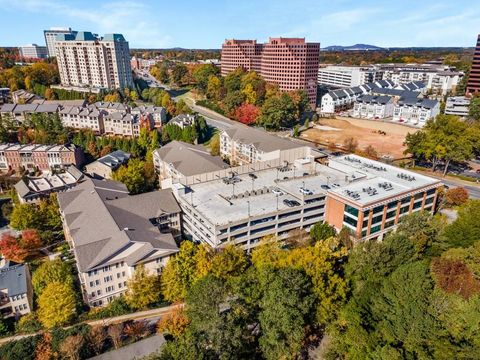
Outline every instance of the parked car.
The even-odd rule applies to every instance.
[[[299,187],[301,188],[299,189],[302,194],[307,195],[313,195],[313,192],[310,190],[303,187]]]
[[[328,185],[324,184],[323,184],[322,183],[321,188],[327,190],[332,188]]]
[[[281,191],[281,190],[277,188],[273,188],[272,191],[272,193],[278,196],[281,196],[285,194]]]
[[[252,174],[254,173],[250,173],[248,174],[250,178],[255,179],[259,178],[256,176],[258,175]]]

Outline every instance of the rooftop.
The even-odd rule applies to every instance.
[[[381,201],[385,199],[418,189],[430,186],[437,186],[441,184],[439,180],[373,160],[350,154],[333,158],[329,160],[329,166],[344,172],[347,180],[348,184],[344,186],[330,189],[329,192],[353,202],[362,207]]]
[[[173,141],[160,148],[155,150],[156,156],[166,163],[172,164],[177,171],[185,176],[189,176],[228,168],[229,166],[225,163],[223,161],[220,156],[212,156],[208,150],[202,145],[194,145],[179,141]]]
[[[326,194],[326,185],[331,186],[335,184],[341,185],[345,183],[343,173],[339,171],[317,163],[304,163],[297,161],[285,167],[275,168],[254,172],[256,179],[254,179],[247,174],[236,176],[240,181],[232,185],[225,184],[222,179],[197,184],[189,186],[192,191],[180,196],[185,203],[193,203],[194,208],[217,225],[225,225],[248,218],[248,211],[250,207],[250,216],[267,215],[278,211],[289,210],[294,210],[283,203],[283,199],[290,199],[302,202],[303,196],[299,187],[303,187],[313,192],[312,197],[317,197],[322,194]],[[278,197],[271,191],[275,188],[279,189],[285,194]]]
[[[170,190],[166,190],[131,196],[123,184],[115,181],[88,179],[74,188],[58,194],[58,201],[74,243],[74,249],[80,271],[87,271],[110,261],[119,254],[123,254],[122,258],[128,265],[133,265],[153,252],[160,252],[164,254],[175,253],[178,249],[172,235],[161,233],[157,227],[153,225],[150,219],[155,218],[164,212],[168,213],[179,208],[175,208],[176,203]]]
[[[231,139],[247,144],[251,144],[255,146],[255,148],[261,151],[268,152],[279,150],[285,150],[297,148],[304,146],[305,145],[300,145],[290,140],[284,139],[274,135],[271,135],[266,132],[251,127],[245,126],[239,124],[224,131]]]
[[[7,266],[0,268],[0,289],[7,289],[9,297],[16,295],[23,294],[27,292],[27,274],[26,265],[22,264],[17,264],[13,265]]]

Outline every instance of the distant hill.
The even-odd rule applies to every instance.
[[[335,45],[322,48],[323,51],[367,51],[384,50],[384,48],[378,47],[373,45],[363,44],[354,44],[356,45],[348,46],[343,46]]]

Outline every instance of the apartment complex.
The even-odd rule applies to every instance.
[[[73,165],[69,165],[61,172],[43,174],[42,176],[23,176],[21,180],[14,186],[20,203],[26,203],[37,202],[42,199],[47,198],[50,194],[65,191],[77,185],[84,177],[83,173]]]
[[[318,72],[318,84],[341,88],[359,86],[366,83],[382,80],[388,80],[395,84],[395,86],[409,83],[422,82],[427,90],[443,95],[454,91],[464,74],[448,66],[436,64],[378,64],[362,67],[357,67],[337,65],[330,65],[320,68]]]
[[[132,108],[127,105],[121,103],[105,102],[98,102],[88,105],[85,100],[69,100],[57,101],[33,100],[32,104],[3,104],[0,108],[0,116],[5,119],[9,118],[20,123],[32,114],[41,113],[51,115],[58,114],[62,124],[66,127],[77,129],[89,129],[98,134],[124,135],[133,137],[139,135],[140,126],[145,126],[150,129],[154,128],[160,128],[166,121],[166,111],[164,108],[155,106],[143,106]]]
[[[74,188],[58,194],[58,200],[66,239],[72,249],[75,256],[81,285],[85,302],[93,307],[106,305],[115,298],[124,294],[128,288],[128,281],[133,275],[137,266],[142,265],[151,273],[159,274],[171,255],[179,251],[175,241],[181,237],[180,218],[180,208],[170,190],[163,190],[137,195],[130,195],[124,184],[109,180],[88,179]]]
[[[445,114],[448,115],[467,116],[469,112],[470,99],[468,97],[462,96],[457,96],[455,97],[448,97],[446,103],[445,110]]]
[[[325,85],[342,88],[347,88],[356,87],[367,83],[371,83],[382,79],[382,73],[374,66],[346,66],[329,65],[318,68],[318,85]]]
[[[33,293],[30,272],[27,264],[17,264],[5,259],[0,259],[0,315],[3,317],[9,317],[13,316],[18,317],[30,313],[33,308]]]
[[[392,98],[388,96],[366,95],[362,95],[356,99],[353,110],[353,116],[357,118],[372,119],[382,119],[393,116],[394,103]]]
[[[480,89],[480,35],[478,35],[475,49],[473,59],[469,76],[467,84],[466,93],[467,95],[479,93]]]
[[[220,135],[220,155],[225,158],[228,158],[231,165],[243,165],[257,162],[282,158],[284,160],[289,161],[304,156],[306,146],[267,133],[247,126],[239,125],[222,131]]]
[[[61,81],[62,86],[78,86],[88,88],[96,88],[109,89],[122,88],[133,86],[133,81],[130,63],[129,46],[122,34],[107,34],[102,37],[98,37],[90,32],[79,32],[75,34],[58,34],[54,43]]]
[[[28,145],[14,144],[0,144],[0,171],[8,171],[13,170],[17,171],[22,169],[27,170],[33,170],[38,169],[41,171],[48,171],[64,169],[69,165],[73,165],[78,168],[82,165],[84,158],[82,150],[74,145],[48,145],[32,144]]]
[[[401,123],[418,127],[423,127],[429,119],[435,118],[440,112],[440,104],[437,100],[421,99],[411,97],[401,98],[402,99],[395,103],[392,120]]]
[[[224,76],[239,67],[255,71],[264,78],[267,82],[278,84],[280,89],[286,91],[301,89],[306,91],[310,100],[310,105],[314,108],[316,107],[317,87],[317,76],[319,61],[320,43],[306,43],[304,38],[283,38],[269,38],[268,42],[264,44],[257,43],[256,40],[237,40],[235,39],[227,40],[222,44],[221,63],[221,74]]]
[[[327,221],[339,231],[344,227],[348,227],[356,240],[382,238],[385,233],[394,229],[403,215],[420,210],[434,211],[437,189],[442,185],[440,181],[362,157],[351,155],[330,159],[327,166],[317,163],[312,155],[289,162],[277,159],[237,167],[223,172],[224,177],[215,178],[210,176],[209,180],[188,185],[174,184],[174,192],[183,211],[183,231],[194,240],[206,243],[213,247],[221,247],[226,241],[231,241],[247,250],[255,247],[264,236],[274,235],[282,239],[288,237],[291,231],[298,229],[309,230],[311,226],[319,221]]]
[[[43,59],[47,57],[47,48],[44,46],[40,46],[36,44],[30,44],[19,47],[19,50],[20,56],[26,59]]]
[[[70,35],[75,36],[77,33],[77,31],[73,31],[71,28],[67,27],[52,27],[48,30],[44,30],[44,35],[46,47],[47,49],[47,53],[49,57],[54,57],[55,55],[55,43],[57,35],[62,34]]]
[[[195,145],[179,141],[171,141],[171,142],[153,152],[153,160],[156,171],[158,175],[161,188],[171,188],[174,183],[187,183],[187,178],[196,176],[201,178],[202,174],[229,168],[229,166],[224,162],[220,156],[212,156],[207,148],[202,145]]]

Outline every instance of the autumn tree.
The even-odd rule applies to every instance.
[[[148,333],[148,325],[146,321],[144,320],[139,320],[135,321],[132,321],[126,324],[125,328],[124,329],[124,334],[133,339],[137,341],[141,338],[145,337]]]
[[[108,335],[112,341],[113,344],[116,350],[122,346],[122,340],[124,327],[123,323],[116,323],[118,324],[113,324],[108,327]]]
[[[126,301],[129,306],[134,309],[142,309],[159,301],[160,287],[159,276],[151,274],[153,275],[148,274],[143,264],[136,266],[134,274],[128,282],[128,291],[126,295]]]
[[[249,125],[254,124],[257,119],[260,113],[260,109],[256,106],[251,103],[245,103],[240,106],[236,108],[234,116],[235,119],[244,124]]]
[[[76,298],[73,289],[67,283],[53,282],[45,287],[38,299],[38,316],[39,320],[45,328],[51,328],[65,325],[72,321],[76,315]]]
[[[43,335],[42,339],[37,345],[35,351],[35,360],[50,360],[54,358],[54,353],[52,349],[52,334],[49,332],[45,332]]]
[[[87,335],[88,342],[96,355],[100,354],[105,346],[105,342],[108,337],[107,331],[106,330],[104,326],[100,325],[96,325],[91,327],[88,334]]]
[[[448,189],[445,193],[445,204],[448,206],[458,206],[462,205],[467,202],[469,198],[469,194],[467,190],[465,188],[461,187],[455,187],[457,188]]]
[[[28,255],[28,251],[23,248],[19,243],[18,239],[14,236],[9,233],[3,233],[0,240],[0,252],[2,256],[8,259],[18,262],[23,262]]]
[[[166,333],[171,335],[176,338],[177,338],[184,334],[189,323],[189,319],[186,315],[184,308],[180,306],[178,306],[173,309],[171,313],[161,317],[157,324],[157,329],[159,333]]]
[[[60,347],[60,351],[64,356],[64,357],[68,358],[72,360],[79,360],[81,359],[80,355],[80,351],[83,345],[85,340],[81,334],[76,334],[78,335],[73,335],[69,336],[61,343]]]
[[[40,296],[47,285],[51,283],[57,282],[66,284],[73,288],[74,279],[72,275],[72,271],[70,265],[58,259],[51,261],[49,260],[42,262],[40,266],[33,272],[32,279],[32,284],[34,291],[37,296]]]

